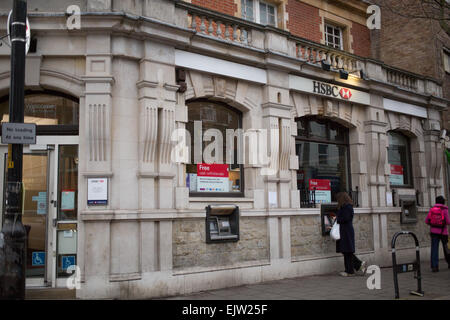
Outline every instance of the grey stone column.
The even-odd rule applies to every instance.
[[[170,138],[176,127],[176,92],[179,88],[175,83],[174,48],[154,43],[145,42],[145,56],[140,63],[140,79],[137,84],[139,91],[140,110],[139,115],[139,168],[138,172],[139,184],[139,209],[174,208],[174,192],[176,185],[176,167],[171,158],[173,143]]]
[[[386,130],[387,124],[384,120],[384,111],[376,108],[367,108],[366,115],[366,119],[372,119],[364,122],[367,155],[368,189],[368,203],[370,207],[382,207],[386,206],[386,191],[389,191],[387,164],[387,141]]]
[[[80,131],[83,131],[82,139],[80,139],[80,154],[84,155],[85,162],[83,175],[87,177],[91,176],[108,177],[112,177],[111,143],[112,89],[114,82],[111,68],[112,58],[110,52],[110,36],[102,34],[87,35],[86,75],[82,78],[85,84],[85,92],[84,107],[84,123],[80,123]]]
[[[424,192],[421,190],[424,197],[422,206],[432,206],[435,202],[435,198],[439,195],[443,195],[444,193],[443,186],[444,188],[443,173],[443,150],[441,142],[439,141],[440,131],[440,123],[438,119],[428,119],[424,125],[424,133],[423,137],[424,141],[426,169],[427,173],[426,180],[426,186],[429,192]]]

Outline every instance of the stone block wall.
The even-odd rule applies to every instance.
[[[241,217],[239,222],[240,226],[240,240],[236,242],[216,243],[206,244],[205,223],[205,219],[189,219],[177,220],[173,222],[173,269],[184,269],[192,267],[205,267],[228,266],[238,263],[243,263],[253,261],[269,260],[269,244],[267,222],[265,218],[253,218]]]
[[[427,213],[428,212],[422,213],[417,214],[417,223],[411,224],[400,224],[400,213],[389,214],[387,218],[387,226],[388,244],[389,250],[391,247],[391,242],[396,232],[403,231],[408,231],[412,232],[417,236],[419,243],[419,247],[429,247],[430,243],[429,226],[424,223]],[[415,248],[415,244],[413,238],[410,236],[400,236],[396,242],[396,248]]]
[[[321,228],[320,216],[299,216],[291,217],[291,255],[295,258],[307,256],[321,256],[335,254],[336,252],[336,247],[335,242],[328,236],[323,236]],[[356,252],[366,252],[374,250],[373,231],[373,227],[371,215],[367,214],[355,214],[353,222],[355,232]]]

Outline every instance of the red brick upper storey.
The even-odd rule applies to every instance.
[[[322,38],[322,33],[320,29],[320,25],[322,24],[322,20],[319,14],[319,9],[315,7],[309,5],[296,0],[289,0],[286,6],[286,10],[288,14],[289,18],[287,25],[290,32],[294,35],[305,38],[312,41],[320,43]]]
[[[370,31],[364,23],[366,18],[365,8],[363,2],[358,0],[253,0],[256,9],[259,2],[271,4],[277,7],[277,27],[287,29],[292,35],[304,38],[319,43],[323,44],[325,40],[324,29],[324,25],[325,21],[333,23],[333,18],[337,19],[336,24],[342,26],[343,34],[344,50],[352,52],[354,54],[365,57],[371,57]],[[237,17],[241,17],[241,7],[242,0],[190,0],[191,3],[205,8]]]
[[[370,31],[366,25],[362,25],[354,22],[353,21],[351,31],[353,38],[353,48],[354,54],[364,57],[371,57],[371,44]]]
[[[237,5],[234,0],[192,0],[191,3],[195,5],[196,5],[216,11],[230,15],[235,16],[237,12]]]

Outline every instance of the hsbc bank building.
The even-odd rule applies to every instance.
[[[387,266],[391,264],[391,240],[396,231],[413,231],[419,238],[423,258],[430,255],[428,231],[423,221],[436,196],[446,193],[444,146],[440,138],[443,112],[448,112],[448,101],[442,98],[442,88],[438,82],[326,44],[309,41],[280,29],[221,14],[184,1],[161,0],[143,1],[79,1],[29,1],[29,19],[35,46],[26,58],[25,122],[37,123],[37,143],[24,146],[24,199],[23,222],[28,232],[27,286],[66,287],[69,266],[77,266],[79,274],[78,299],[111,298],[126,299],[160,297],[271,280],[341,271],[344,262],[327,232],[328,216],[335,209],[337,192],[346,191],[353,198],[356,248],[358,256],[372,264]],[[0,47],[0,106],[2,122],[8,122],[10,51],[6,45]],[[68,28],[66,8],[75,3],[80,7],[81,28]],[[406,239],[399,242],[398,256],[414,254],[415,246]],[[8,4],[0,4],[0,31],[6,32]],[[1,145],[0,173],[3,182],[8,145]]]

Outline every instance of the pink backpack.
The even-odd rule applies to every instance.
[[[432,227],[439,228],[444,228],[446,224],[445,218],[444,217],[443,210],[437,207],[433,207],[431,210],[430,217],[430,224]]]

